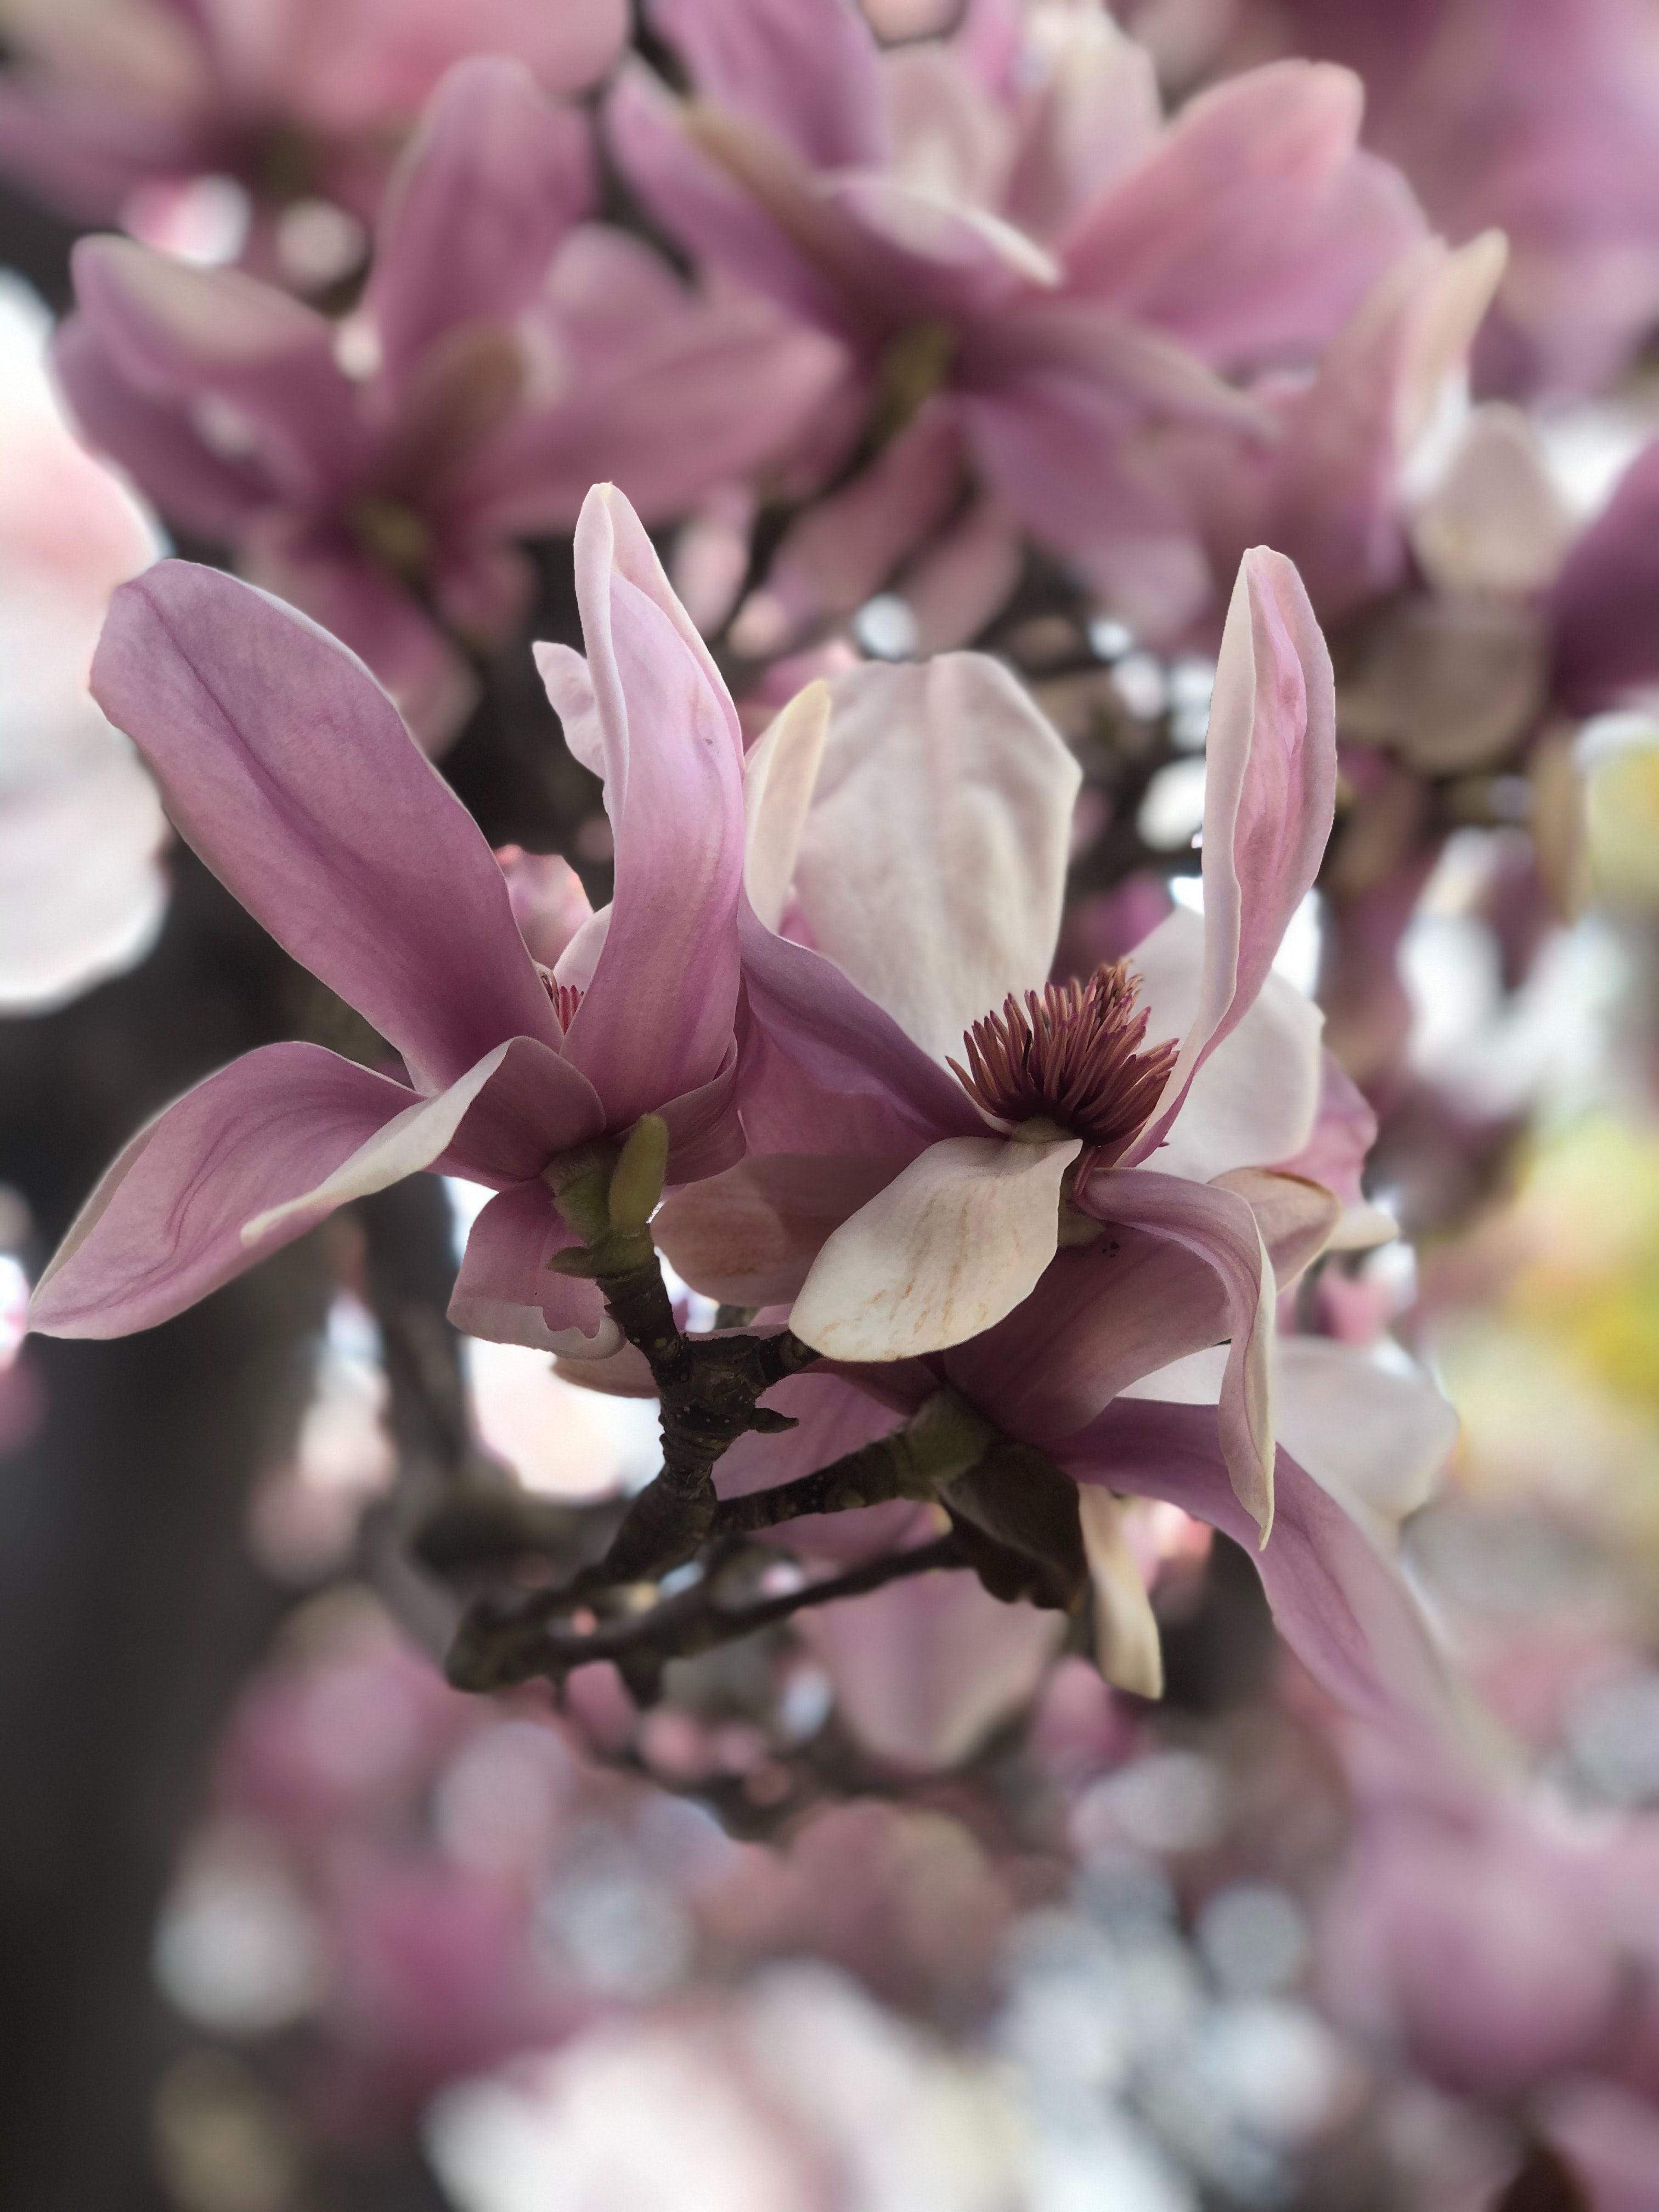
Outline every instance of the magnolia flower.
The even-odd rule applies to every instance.
[[[1568,2157],[1595,2203],[1638,2211],[1659,2202],[1659,2008],[1655,2000],[1659,1935],[1653,1908],[1659,1829],[1651,1814],[1590,1819],[1463,1765],[1401,1763],[1370,1748],[1353,1760],[1357,1821],[1346,1862],[1325,1899],[1320,1917],[1318,1981],[1326,2008],[1385,2059],[1402,2055],[1437,2087],[1508,2115],[1521,2113]]]
[[[58,369],[84,430],[188,530],[234,545],[244,571],[319,620],[368,660],[432,749],[451,737],[471,702],[475,680],[446,631],[484,642],[501,637],[526,607],[533,579],[511,537],[569,527],[592,478],[611,471],[650,517],[670,514],[785,436],[823,375],[825,349],[781,332],[765,308],[702,304],[637,240],[579,221],[593,191],[586,120],[545,99],[520,64],[481,57],[448,76],[390,185],[378,218],[374,265],[360,310],[343,325],[239,271],[194,270],[125,240],[84,240],[74,258],[79,309],[58,341]]]
[[[1271,434],[1272,422],[1224,377],[1309,360],[1422,228],[1402,179],[1355,147],[1360,93],[1345,71],[1295,64],[1259,71],[1202,96],[1165,127],[1148,57],[1091,6],[968,12],[957,33],[881,53],[861,17],[839,0],[657,0],[653,21],[686,64],[693,95],[672,100],[641,62],[623,64],[606,109],[617,158],[658,216],[688,246],[840,343],[845,364],[840,405],[823,423],[822,459],[832,467],[859,445],[885,447],[875,465],[786,545],[772,589],[779,620],[813,592],[833,610],[857,605],[899,559],[954,514],[969,462],[984,490],[935,558],[950,573],[914,580],[926,599],[949,586],[960,600],[956,635],[970,635],[1013,581],[1019,528],[1074,561],[1131,618],[1194,613],[1207,586],[1180,489],[1158,466],[1156,432],[1188,419],[1224,423],[1237,434]]]
[[[1280,935],[1314,878],[1333,815],[1335,750],[1330,664],[1294,569],[1261,549],[1243,562],[1223,644],[1211,724],[1203,854],[1206,917],[1175,912],[1130,957],[1079,988],[1045,983],[1058,934],[1076,764],[1057,736],[1002,671],[973,655],[846,677],[830,692],[805,693],[750,757],[744,1127],[757,1159],[664,1212],[661,1241],[687,1279],[744,1302],[757,1226],[778,1242],[763,1295],[794,1297],[790,1325],[825,1356],[844,1362],[893,1361],[947,1351],[1001,1323],[1044,1285],[1036,1310],[1097,1311],[1118,1384],[1226,1335],[1231,1341],[1221,1427],[1233,1480],[1265,1529],[1271,1517],[1272,1425],[1266,1373],[1276,1284],[1269,1243],[1298,1267],[1332,1233],[1342,1209],[1327,1190],[1282,1172],[1312,1138],[1322,1085],[1317,1010],[1270,969]]]
[[[105,1176],[36,1288],[31,1322],[48,1334],[106,1337],[147,1327],[180,1310],[345,1202],[423,1168],[471,1177],[498,1192],[474,1223],[452,1310],[462,1328],[507,1340],[607,1350],[616,1340],[594,1285],[548,1272],[548,1256],[570,1241],[540,1175],[556,1153],[655,1111],[670,1125],[670,1175],[704,1172],[732,1161],[742,828],[739,736],[734,708],[625,499],[599,486],[585,504],[575,537],[576,591],[590,657],[544,647],[542,665],[578,757],[602,775],[616,842],[616,899],[570,937],[550,975],[526,948],[502,872],[471,819],[415,746],[385,696],[347,651],[302,618],[220,573],[167,562],[117,594],[93,670],[94,695],[149,762],[179,832],[289,951],[362,1013],[403,1059],[406,1080],[369,1070],[307,1042],[269,1045],[210,1078],[138,1134]]]
[[[1533,0],[1519,8],[1498,0],[1418,0],[1407,16],[1388,15],[1358,0],[1276,0],[1241,9],[1244,50],[1259,56],[1262,39],[1358,69],[1367,86],[1367,143],[1405,170],[1435,220],[1455,240],[1499,224],[1515,248],[1510,272],[1480,349],[1481,380],[1488,391],[1592,392],[1613,380],[1659,314],[1659,251],[1654,240],[1655,125],[1659,115],[1659,33],[1644,0]]]
[[[326,201],[368,218],[384,185],[389,153],[449,67],[476,52],[516,56],[548,92],[576,93],[604,75],[626,38],[626,13],[619,0],[485,0],[462,13],[431,0],[265,1],[255,10],[215,0],[179,9],[160,0],[9,0],[4,23],[15,64],[0,82],[0,158],[8,172],[82,221],[143,220],[157,201],[205,177],[237,180],[254,201],[246,257],[283,264],[282,204]]]

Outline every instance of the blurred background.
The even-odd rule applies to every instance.
[[[1352,1740],[1279,1644],[1246,1555],[1172,1506],[1138,1509],[1129,1534],[1164,1641],[1163,1700],[1109,1688],[1065,1621],[965,1590],[915,1670],[861,1660],[894,1627],[859,1599],[671,1670],[662,1701],[640,1711],[608,1670],[489,1700],[446,1686],[453,1587],[407,1537],[458,1460],[523,1492],[556,1538],[655,1472],[654,1407],[578,1387],[534,1350],[458,1340],[442,1317],[477,1189],[422,1177],[356,1206],[173,1322],[112,1344],[22,1337],[27,1292],[106,1162],[153,1111],[241,1050],[296,1035],[355,1050],[349,1015],[278,951],[173,836],[137,756],[91,704],[85,678],[110,590],[167,550],[242,568],[342,629],[381,674],[494,846],[564,856],[596,902],[607,894],[609,826],[536,681],[528,640],[580,641],[570,581],[571,489],[611,472],[635,495],[756,730],[805,673],[969,641],[1004,655],[1078,749],[1088,775],[1062,975],[1130,945],[1195,876],[1214,608],[1160,619],[1090,550],[956,504],[915,535],[804,529],[880,465],[835,449],[817,346],[673,234],[599,118],[618,53],[696,88],[687,6],[632,27],[580,0],[449,11],[415,0],[0,0],[0,2204],[29,2212],[1477,2212],[1659,2208],[1659,496],[1643,471],[1659,416],[1659,8],[1635,0],[1124,0],[1118,17],[1174,118],[1248,71],[1309,56],[1364,79],[1364,142],[1455,248],[1503,229],[1510,258],[1469,314],[1404,341],[1433,357],[1413,414],[1390,353],[1363,498],[1393,550],[1320,600],[1339,672],[1344,781],[1338,840],[1284,957],[1381,1125],[1366,1188],[1405,1234],[1308,1278],[1294,1327],[1444,1389],[1462,1433],[1402,1509],[1411,1578],[1513,1761],[1504,1789],[1400,1771]],[[562,264],[556,484],[500,530],[513,566],[487,613],[422,584],[379,629],[288,520],[191,495],[159,380],[118,421],[65,329],[76,241],[113,231],[176,265],[301,303],[350,355],[389,175],[446,71],[476,45],[521,59],[592,142],[586,223],[652,263]],[[1021,10],[868,0],[868,29],[890,58],[993,33]],[[191,419],[227,471],[264,466],[203,371]],[[1300,351],[1298,393],[1368,340],[1346,307]],[[410,573],[390,501],[352,526],[399,589]],[[748,427],[720,445],[696,408],[740,378]],[[623,398],[589,419],[582,376]],[[1281,370],[1215,361],[1237,386]]]

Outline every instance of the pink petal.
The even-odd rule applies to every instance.
[[[823,957],[774,934],[757,922],[745,904],[740,921],[747,1013],[740,1075],[743,1119],[752,1152],[872,1152],[910,1158],[941,1135],[982,1135],[985,1123],[959,1085],[909,1039],[896,1024]]]
[[[457,65],[442,82],[388,186],[377,227],[374,261],[363,304],[381,343],[386,369],[395,379],[443,333],[473,321],[512,325],[540,285],[559,239],[582,211],[592,189],[589,126],[578,111],[550,103],[524,65],[504,56],[480,53]]]
[[[1021,1709],[1035,1692],[1066,1629],[1064,1615],[994,1600],[968,1573],[933,1573],[801,1616],[801,1632],[830,1674],[841,1717],[867,1751],[902,1769],[922,1772],[954,1766],[967,1758],[995,1726]]]
[[[689,70],[695,96],[760,125],[782,142],[809,167],[824,169],[881,165],[885,158],[883,88],[875,41],[860,12],[846,0],[653,0],[649,13],[652,27],[674,47]]]
[[[313,1188],[292,1197],[244,1224],[244,1238],[253,1241],[290,1216],[314,1221],[347,1200],[375,1193],[414,1173],[433,1167],[487,1182],[514,1182],[539,1171],[553,1156],[599,1133],[603,1122],[596,1098],[583,1079],[544,1044],[518,1037],[498,1046],[435,1097],[416,1099]]]
[[[566,1056],[593,1082],[616,1127],[716,1078],[731,1043],[738,970],[736,924],[743,859],[742,743],[735,711],[704,645],[676,600],[636,515],[613,487],[598,487],[585,505],[575,539],[577,592],[588,657],[584,672],[551,647],[538,654],[556,702],[566,679],[589,686],[605,751],[605,799],[616,837],[615,899],[598,963],[565,1039]]]
[[[315,1214],[294,1218],[252,1246],[243,1240],[244,1223],[313,1187],[412,1103],[408,1089],[310,1044],[283,1043],[251,1053],[210,1078],[161,1114],[128,1144],[94,1191],[35,1289],[30,1326],[52,1335],[108,1338],[152,1326],[180,1312],[310,1226]]]
[[[694,1288],[724,1304],[757,1308],[788,1303],[798,1295],[825,1239],[899,1172],[904,1162],[862,1155],[834,1157],[775,1154],[744,1159],[716,1177],[692,1183],[669,1198],[653,1220],[653,1237],[678,1273]]]
[[[349,477],[358,461],[361,435],[352,389],[336,362],[334,325],[317,312],[236,270],[197,269],[122,238],[98,237],[81,240],[71,259],[80,307],[122,374],[161,403],[211,398],[246,418],[264,457],[295,489],[313,489]]]
[[[1441,1738],[1458,1733],[1445,1677],[1419,1611],[1398,1574],[1341,1507],[1282,1449],[1273,1474],[1277,1508],[1273,1540],[1255,1556],[1277,1625],[1291,1650],[1327,1691],[1352,1712],[1421,1742],[1425,1726]],[[1054,1455],[1078,1480],[1174,1503],[1255,1553],[1255,1526],[1233,1492],[1219,1445],[1217,1416],[1210,1407],[1120,1400]]]
[[[786,534],[766,578],[765,596],[787,617],[792,634],[827,616],[845,618],[882,587],[898,562],[945,520],[960,491],[964,462],[960,427],[953,408],[935,396],[872,463],[842,489],[810,507]]]
[[[591,902],[577,873],[561,855],[529,853],[515,844],[497,848],[495,856],[507,885],[513,912],[526,946],[538,963],[550,970],[579,929],[593,916]]]
[[[1158,1114],[1122,1162],[1129,1166],[1150,1157],[1166,1134],[1203,1060],[1239,1024],[1264,986],[1285,927],[1317,872],[1334,817],[1336,768],[1334,688],[1329,656],[1297,570],[1283,556],[1260,546],[1244,556],[1224,630],[1209,726],[1203,837],[1204,961],[1197,1006]]]
[[[308,617],[362,660],[389,696],[422,751],[436,759],[447,749],[477,702],[478,685],[471,666],[439,624],[400,580],[343,534],[316,532],[283,510],[268,510],[240,532],[238,565],[248,580]]]
[[[698,257],[726,270],[789,312],[838,337],[867,341],[890,319],[896,254],[862,232],[850,212],[827,204],[815,191],[813,175],[775,138],[733,117],[691,110],[669,95],[646,66],[631,60],[619,71],[605,110],[607,137],[625,175],[664,224]]]
[[[1368,1102],[1329,1050],[1322,1050],[1320,1096],[1315,1122],[1305,1144],[1294,1156],[1277,1164],[1284,1172],[1309,1177],[1331,1191],[1345,1209],[1331,1243],[1335,1249],[1363,1249],[1399,1233],[1393,1218],[1367,1200],[1361,1182],[1364,1163],[1376,1136],[1376,1117]]]
[[[476,519],[486,515],[491,528],[526,533],[571,527],[594,480],[611,478],[648,520],[678,519],[708,491],[792,447],[846,369],[842,349],[827,338],[789,322],[767,301],[743,293],[708,299],[690,289],[643,242],[596,224],[574,231],[554,260],[548,286],[532,313],[532,328],[568,367],[568,378],[544,398],[529,393],[516,415],[468,465],[456,490]]]
[[[1194,99],[1139,167],[1115,182],[1073,224],[1059,247],[1072,285],[1186,338],[1212,362],[1304,352],[1353,311],[1383,268],[1424,233],[1423,219],[1401,177],[1353,149],[1363,103],[1358,81],[1340,68],[1293,61],[1250,71]]]
[[[1659,680],[1659,636],[1652,613],[1659,597],[1659,439],[1644,447],[1625,472],[1610,501],[1571,551],[1548,602],[1556,632],[1555,689],[1571,710],[1587,714],[1615,705],[1632,690]]]
[[[123,373],[92,321],[77,313],[59,326],[52,347],[52,368],[82,432],[91,445],[120,465],[176,524],[221,541],[235,537],[251,513],[272,497],[271,482],[253,459],[229,459],[215,452],[200,436],[183,401],[155,398]]]
[[[1389,270],[1328,347],[1311,385],[1290,405],[1274,458],[1273,489],[1260,533],[1316,578],[1321,611],[1327,619],[1398,586],[1407,560],[1400,479],[1402,470],[1450,375],[1462,367],[1504,271],[1502,237],[1489,233],[1453,253],[1439,240],[1425,240]]]
[[[360,1011],[404,1055],[417,1082],[435,1090],[457,1079],[500,1042],[519,1035],[557,1045],[558,1024],[514,923],[501,871],[470,817],[414,746],[388,701],[351,655],[301,617],[215,571],[167,561],[116,592],[93,668],[94,696],[149,761],[179,832],[280,944]]]
[[[1144,1170],[1108,1170],[1089,1177],[1077,1200],[1093,1218],[1168,1238],[1212,1269],[1224,1294],[1229,1350],[1218,1411],[1221,1448],[1236,1491],[1266,1539],[1273,1520],[1273,1436],[1270,1365],[1273,1337],[1274,1276],[1250,1206],[1234,1191]]]
[[[945,1358],[945,1372],[1001,1430],[1048,1449],[1091,1423],[1122,1389],[1182,1357],[1218,1342],[1227,1329],[1227,1294],[1215,1271],[1199,1255],[1159,1234],[1114,1224],[1110,1236],[1087,1248],[1061,1249],[1031,1295],[995,1327]]]
[[[547,1265],[553,1255],[579,1241],[558,1215],[547,1187],[537,1177],[502,1190],[486,1205],[472,1224],[448,1311],[454,1326],[474,1336],[553,1352],[592,1357],[622,1345],[621,1333],[605,1313],[602,1295],[592,1282],[556,1273]]]
[[[463,9],[449,0],[352,0],[352,4],[327,15],[327,34],[315,37],[295,66],[295,96],[303,112],[334,134],[356,135],[398,125],[418,109],[447,70],[472,55],[511,56],[527,66],[539,83],[551,92],[578,92],[603,77],[628,38],[628,11],[623,0],[470,0]]]
[[[661,1102],[656,1109],[667,1127],[669,1139],[667,1181],[671,1186],[718,1174],[741,1159],[745,1147],[738,1112],[739,1082],[738,1047],[732,1037],[716,1073],[706,1083]]]

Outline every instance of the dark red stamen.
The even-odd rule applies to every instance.
[[[1173,1040],[1141,1049],[1149,1017],[1147,1010],[1134,1007],[1139,981],[1121,961],[1102,966],[1086,983],[1075,981],[1026,993],[1023,1006],[1011,993],[1000,1011],[975,1022],[964,1037],[969,1067],[949,1062],[971,1097],[991,1115],[1011,1123],[1044,1118],[1114,1158],[1125,1149],[1154,1111],[1180,1048]]]

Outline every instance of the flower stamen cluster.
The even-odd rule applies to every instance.
[[[1010,993],[1000,1011],[977,1020],[963,1036],[969,1066],[948,1063],[977,1104],[994,1118],[1011,1124],[1044,1119],[1115,1158],[1141,1129],[1156,1107],[1179,1051],[1174,1040],[1141,1049],[1150,1012],[1135,1005],[1139,980],[1121,962],[1103,964],[1085,984],[1076,980],[1025,994],[1024,1006]]]

